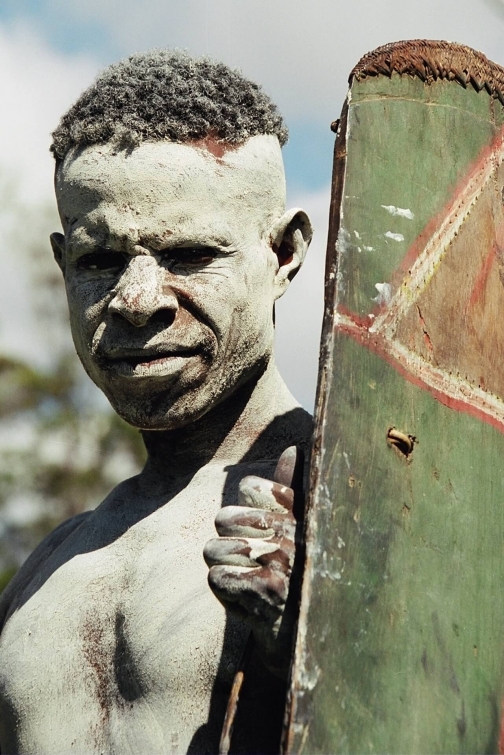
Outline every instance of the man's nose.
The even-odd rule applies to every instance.
[[[114,296],[108,306],[109,312],[119,315],[136,327],[141,327],[147,324],[151,317],[161,311],[169,312],[173,319],[178,309],[178,301],[167,280],[169,272],[161,267],[155,258],[149,256],[137,255],[130,260],[117,285]]]

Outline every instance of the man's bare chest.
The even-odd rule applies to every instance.
[[[53,570],[46,568],[47,578],[8,620],[0,639],[0,696],[14,716],[28,711],[26,728],[16,725],[24,738],[21,750],[54,751],[54,732],[58,730],[57,743],[73,749],[78,742],[89,752],[121,750],[124,737],[149,743],[152,752],[187,747],[187,740],[206,721],[216,680],[224,688],[229,685],[245,636],[245,628],[225,632],[226,614],[208,588],[202,550],[207,539],[212,536],[215,506],[211,500],[187,513],[183,506],[142,521],[105,547],[77,553]]]

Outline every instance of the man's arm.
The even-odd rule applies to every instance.
[[[34,576],[43,564],[70,534],[79,527],[83,520],[89,516],[91,512],[83,512],[63,522],[50,533],[37,547],[20,568],[0,596],[0,634],[11,613],[15,610],[19,599]]]

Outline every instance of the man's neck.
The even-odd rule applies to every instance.
[[[286,386],[272,358],[264,372],[239,388],[234,394],[220,403],[198,420],[178,429],[167,431],[144,431],[143,435],[148,454],[148,460],[142,476],[152,484],[175,479],[194,474],[198,469],[212,461],[231,464],[240,462],[245,458],[250,461],[270,457],[271,443],[267,430],[269,426],[292,412],[304,414]]]

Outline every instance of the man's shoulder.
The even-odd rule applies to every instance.
[[[33,577],[59,546],[90,516],[93,512],[83,512],[63,522],[47,535],[23,564],[17,573],[12,579],[0,596],[0,633],[11,611],[15,608],[16,599],[30,583]]]

